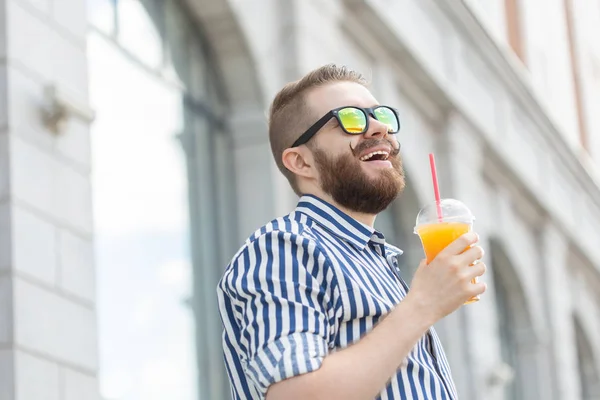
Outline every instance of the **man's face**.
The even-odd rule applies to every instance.
[[[369,130],[362,135],[348,135],[340,128],[336,119],[332,118],[307,144],[313,154],[318,174],[321,189],[328,194],[339,204],[353,211],[368,214],[376,214],[384,210],[398,195],[404,189],[404,174],[399,153],[399,144],[395,135],[388,134],[386,125],[369,116]],[[307,95],[307,102],[312,113],[317,119],[333,109],[344,106],[375,107],[379,104],[370,92],[362,85],[351,82],[338,82],[313,89]],[[387,160],[385,154],[365,159],[370,154],[376,151],[388,153]]]

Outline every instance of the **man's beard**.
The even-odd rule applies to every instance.
[[[374,139],[370,139],[362,142],[349,153],[344,154],[336,158],[331,157],[324,151],[315,147],[311,149],[313,153],[319,171],[321,189],[332,197],[335,202],[351,211],[368,214],[377,214],[384,210],[402,191],[405,185],[403,168],[398,149],[394,149],[387,159],[392,163],[392,168],[383,168],[375,171],[379,176],[371,178],[363,169],[358,155],[362,151],[384,143],[391,142]]]

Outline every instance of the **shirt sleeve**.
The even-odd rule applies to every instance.
[[[328,353],[328,344],[332,330],[330,322],[333,309],[325,282],[327,277],[326,258],[319,249],[315,242],[289,232],[271,232],[260,236],[250,243],[237,255],[221,283],[223,292],[233,306],[235,314],[238,353],[244,373],[264,395],[270,385],[288,378],[317,370]]]

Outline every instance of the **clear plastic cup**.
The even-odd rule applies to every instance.
[[[428,264],[432,261],[438,254],[441,251],[460,236],[472,230],[473,224],[475,218],[467,206],[463,203],[454,199],[443,199],[440,204],[442,216],[441,222],[438,216],[438,208],[435,202],[427,205],[421,209],[416,220],[416,224],[414,232],[420,237]],[[479,296],[474,296],[464,304],[469,304],[479,300]],[[473,278],[472,283],[477,283],[477,278]]]

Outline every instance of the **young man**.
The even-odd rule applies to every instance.
[[[476,262],[484,255],[475,233],[469,233],[459,238],[428,264],[423,261],[416,272],[409,292],[399,273],[397,258],[401,251],[385,242],[384,236],[373,228],[376,215],[387,207],[404,188],[404,176],[399,151],[399,118],[394,108],[379,104],[369,91],[361,74],[343,67],[327,65],[284,87],[275,97],[270,111],[269,136],[276,163],[300,198],[297,208],[289,215],[272,221],[258,230],[248,239],[227,268],[217,290],[224,329],[223,341],[226,365],[230,377],[233,399],[293,400],[298,399],[458,399],[444,352],[432,326],[437,321],[457,309],[468,299],[485,291],[485,283],[470,284],[471,279],[484,273],[486,265]]]

